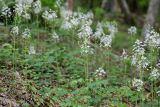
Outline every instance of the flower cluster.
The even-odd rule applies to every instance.
[[[21,16],[24,10],[24,9],[23,5],[19,3],[20,4],[16,4],[15,7],[15,12],[17,16]]]
[[[135,35],[137,32],[137,28],[134,26],[130,26],[132,27],[128,28],[128,33],[132,35]]]
[[[157,96],[160,96],[160,91],[155,92],[157,93]]]
[[[149,64],[150,63],[148,59],[147,60],[147,56],[146,58],[144,54],[145,54],[145,52],[144,46],[146,45],[142,44],[144,43],[138,40],[135,42],[135,44],[133,50],[134,55],[133,53],[132,58],[132,65],[136,66],[138,70],[141,70],[147,68],[147,67]]]
[[[45,11],[44,12],[42,15],[43,18],[47,21],[52,21],[56,18],[57,18],[56,12],[50,9]]]
[[[100,45],[101,47],[105,47],[110,48],[111,47],[112,39],[112,35],[104,35],[106,36],[102,36],[100,39]]]
[[[11,33],[12,35],[17,36],[19,34],[19,30],[18,26],[16,26],[11,29]]]
[[[30,14],[25,11],[25,12],[22,13],[22,17],[27,20],[30,20],[31,18]]]
[[[100,67],[100,68],[97,69],[95,73],[97,77],[105,77],[106,75],[106,73],[104,69]]]
[[[60,1],[62,0],[56,0],[56,5],[57,7],[61,7],[62,2]]]
[[[158,79],[160,76],[160,72],[159,74],[158,69],[154,68],[150,74],[149,79],[153,81]]]
[[[71,23],[69,21],[65,20],[64,20],[61,26],[61,29],[68,30],[72,28],[73,27]]]
[[[133,47],[133,49],[134,54],[135,54],[139,56],[141,56],[145,54],[145,48],[144,50],[145,45],[142,41],[138,40],[137,39]]]
[[[31,5],[33,2],[33,0],[15,0],[17,4],[27,5]]]
[[[35,14],[39,14],[40,13],[42,9],[41,10],[42,6],[41,8],[41,2],[42,1],[38,0],[34,2],[33,5],[33,10]]]
[[[36,51],[34,46],[30,46],[29,49],[29,55],[33,55],[36,54]]]
[[[73,16],[72,16],[70,20],[70,24],[71,23],[73,27],[77,27],[80,23],[79,19]]]
[[[92,35],[93,31],[92,33],[92,27],[91,29],[90,25],[86,24],[84,25],[82,25],[82,26],[79,31],[81,31],[78,33],[78,37],[81,39],[84,38],[88,38]]]
[[[93,34],[94,38],[99,39],[103,36],[105,35],[104,32],[102,24],[99,22],[97,25],[96,30],[97,31]]]
[[[92,47],[91,47],[89,42],[86,38],[86,40],[84,40],[83,44],[81,46],[81,54],[86,55],[95,53],[94,52],[94,51]]]
[[[134,78],[132,82],[132,86],[135,88],[136,88],[137,91],[141,91],[143,87],[143,81],[139,79]]]
[[[65,19],[71,16],[72,14],[72,12],[67,9],[66,10],[64,6],[63,5],[60,9],[60,14],[63,19]]]
[[[159,69],[160,67],[160,59],[159,59],[156,65]]]
[[[31,37],[30,29],[27,28],[27,30],[26,28],[22,34],[22,38],[27,39]]]
[[[73,28],[77,28],[80,24],[81,26],[81,27],[79,31],[79,32],[83,33],[83,31],[85,32],[83,29],[90,27],[90,26],[92,23],[91,17],[92,19],[93,17],[93,13],[89,12],[87,14],[83,14],[80,12],[74,12],[71,14],[70,12],[63,9],[61,13],[61,17],[64,19],[62,24],[61,27],[62,29],[69,30]],[[82,36],[81,33],[80,35]]]
[[[101,24],[103,23],[98,23],[97,26],[96,31],[93,36],[97,39],[101,40],[100,41],[100,47],[105,47],[110,48],[112,43],[112,41],[114,37],[116,32],[118,32],[118,30],[116,26],[117,25],[115,25],[111,23]],[[105,34],[103,27],[108,29],[108,30],[110,34]]]
[[[106,26],[107,27],[109,32],[110,32],[110,34],[114,36],[114,34],[118,32],[118,30],[115,24],[109,23],[107,23]]]
[[[28,12],[29,9],[32,5],[33,2],[34,4],[33,0],[16,0],[15,9],[16,10],[14,10],[17,16],[21,17],[22,16],[24,18],[28,20],[29,18],[30,20],[30,14]]]
[[[60,39],[58,34],[54,31],[52,34],[52,37],[55,42],[59,41]]]
[[[7,6],[3,6],[5,7],[2,7],[1,11],[1,15],[5,17],[11,17],[12,13],[11,14],[11,9]]]
[[[148,30],[146,33],[145,37],[145,41],[146,45],[152,48],[160,48],[160,34],[156,32],[156,31],[152,29],[153,30]]]

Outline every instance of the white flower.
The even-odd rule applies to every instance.
[[[160,67],[160,59],[159,59],[157,64],[156,65],[159,69]]]
[[[33,10],[35,14],[39,14],[41,11],[42,6],[41,8],[41,2],[42,1],[38,0],[34,2],[33,5]]]
[[[160,76],[160,72],[159,74],[158,69],[154,68],[150,74],[150,75],[149,79],[152,80],[157,80]]]
[[[16,2],[16,3],[24,5],[31,5],[33,1],[34,0],[15,0]]]
[[[118,30],[116,26],[110,23],[108,23],[107,26],[109,32],[113,35],[118,32]]]
[[[93,54],[93,52],[92,48],[88,45],[86,45],[82,44],[81,47],[81,53],[84,54]]]
[[[65,19],[72,15],[72,12],[67,9],[64,9],[66,8],[62,6],[60,9],[60,14],[63,19]]]
[[[87,38],[91,36],[93,32],[92,33],[92,29],[89,25],[85,24],[86,25],[82,25],[82,26],[79,31],[81,32],[78,33],[78,37],[81,38]]]
[[[106,73],[104,69],[100,67],[100,68],[97,69],[95,74],[96,74],[97,77],[103,77],[107,74]]]
[[[140,64],[138,65],[142,65],[140,66],[144,69],[148,67],[150,62],[149,61],[147,58],[147,57],[142,56],[140,60]]]
[[[135,65],[138,69],[139,70],[141,71],[143,69],[147,68],[147,67],[149,64],[150,63],[148,59],[146,59],[148,58],[143,55],[145,55],[145,51],[144,46],[146,45],[142,44],[144,43],[139,40],[137,40],[134,45],[133,52],[134,54],[132,56],[132,65]]]
[[[153,28],[152,30],[148,30],[146,33],[145,38],[145,42],[149,47],[158,48],[160,47],[160,34],[156,32],[155,31]]]
[[[99,39],[104,35],[103,27],[102,29],[102,25],[103,24],[99,23],[97,25],[96,31],[93,36],[96,38],[100,38]]]
[[[131,65],[132,63],[132,65],[136,65],[136,64],[138,61],[138,59],[136,55],[132,55]]]
[[[31,35],[30,30],[31,29],[25,29],[25,30],[22,34],[22,38],[27,39],[28,37],[29,39]]]
[[[102,36],[100,39],[100,46],[107,47],[111,47],[112,41],[112,36],[110,35],[105,35],[107,36]]]
[[[64,20],[61,26],[62,29],[67,30],[71,29],[73,27],[71,23],[67,20]]]
[[[60,39],[59,40],[59,35],[55,32],[52,33],[52,39],[53,37],[54,41],[59,41]]]
[[[27,20],[30,20],[31,18],[30,14],[26,12],[23,12],[22,17]]]
[[[144,55],[145,53],[145,51],[144,46],[146,45],[142,44],[144,43],[139,40],[135,40],[137,41],[135,42],[133,50],[134,54],[140,55]]]
[[[2,6],[1,12],[2,16],[9,17],[12,15],[11,10],[8,6],[4,6],[3,8]]]
[[[94,17],[94,15],[92,11],[89,11],[85,16],[86,19],[93,19]]]
[[[56,4],[59,8],[60,7],[62,3],[61,0],[56,0]]]
[[[160,91],[155,92],[157,93],[157,96],[160,96]]]
[[[42,15],[43,18],[48,21],[53,21],[53,19],[57,18],[56,12],[50,9],[49,11],[46,10]]]
[[[135,35],[137,32],[137,28],[135,26],[131,26],[128,30],[128,33],[132,35]]]
[[[81,24],[82,26],[85,25],[91,26],[93,22],[91,19],[82,19],[84,18],[80,19],[81,20]]]
[[[33,55],[36,54],[36,50],[35,50],[34,46],[30,46],[29,51],[29,55]]]
[[[139,70],[146,69],[149,65],[150,62],[149,61],[147,58],[148,57],[143,56],[133,55],[132,58],[132,65],[136,66],[138,69]]]
[[[18,26],[16,26],[11,29],[11,34],[15,35],[14,36],[19,34],[19,30]]]
[[[76,26],[80,25],[78,24],[80,23],[78,18],[74,18],[74,16],[70,21],[71,24],[76,27]]]
[[[135,79],[135,77],[132,82],[132,86],[135,88],[136,88],[137,91],[141,91],[143,86],[143,81],[139,79]]]
[[[22,13],[22,10],[26,11],[27,10],[31,7],[31,5],[33,2],[33,0],[16,0],[16,4],[15,9],[16,15],[17,13],[20,17]],[[19,9],[21,10],[18,10]],[[18,13],[19,12],[21,13]]]
[[[16,15],[21,16],[23,12],[24,8],[22,4],[18,3],[20,4],[16,4],[15,7],[15,11]]]
[[[87,38],[81,46],[81,54],[85,54],[83,55],[89,54],[93,54],[94,52],[93,47],[92,49],[90,45],[89,44],[89,40],[88,42]]]
[[[138,60],[138,65],[137,66],[139,69],[139,71],[142,67],[143,69],[147,68],[150,62],[149,61],[147,58],[148,57],[142,56],[141,55],[139,62]]]

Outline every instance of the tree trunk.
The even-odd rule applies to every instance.
[[[120,6],[122,12],[123,12],[127,23],[131,23],[130,24],[134,22],[133,18],[130,11],[129,7],[126,1],[127,0],[117,0]]]
[[[150,0],[149,6],[145,20],[143,28],[142,35],[143,36],[145,37],[147,31],[151,29],[151,27],[153,27],[155,23],[156,18],[158,14],[160,5],[160,0]]]
[[[68,11],[72,12],[73,10],[73,0],[67,0],[67,7]]]
[[[118,6],[118,1],[116,0],[103,0],[101,6],[107,13],[110,13],[106,15],[108,15],[115,16],[117,12],[118,14],[120,11],[119,4]]]
[[[103,9],[105,7],[106,1],[107,0],[103,0],[101,6]]]
[[[130,8],[130,11],[136,13],[136,14],[141,12],[141,9],[139,9],[138,0],[128,0],[127,2]]]
[[[114,8],[115,0],[103,0],[101,6],[104,10],[105,8],[105,11],[110,12],[112,13],[114,10]]]

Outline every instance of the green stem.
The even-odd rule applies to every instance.
[[[141,101],[140,99],[141,103],[142,107],[144,102],[143,101],[143,89],[139,92],[141,92],[140,95],[140,96]],[[140,79],[143,80],[143,70],[141,68],[140,73]]]
[[[154,81],[150,84],[152,84],[152,88],[151,92],[152,96],[152,107],[153,107],[154,94]]]
[[[135,107],[139,106],[138,105],[138,100],[137,98]],[[136,95],[138,98],[139,95],[138,91]]]
[[[109,47],[108,49],[107,47],[108,53],[107,55],[108,59],[108,63],[107,67],[109,70],[110,64],[109,62],[110,58]]]
[[[15,62],[16,58],[15,51],[16,53],[15,49],[16,51],[15,46],[15,35],[13,35],[13,43],[14,41],[13,46],[14,44],[13,48],[14,46],[13,50],[14,48],[13,53],[13,71],[16,72],[16,66]]]
[[[74,45],[74,33],[75,35],[74,30],[72,30],[72,46],[71,46],[73,49]]]
[[[38,25],[39,21],[38,23],[39,19],[37,14],[36,17],[36,22],[37,32],[38,36],[37,34],[38,38],[38,42],[39,40],[39,29],[38,31],[39,27],[39,23]]]
[[[160,106],[160,99],[158,95],[158,107]]]
[[[89,67],[88,58],[88,54],[86,57],[86,68],[85,72],[86,70],[85,74],[86,78],[86,82],[88,83],[88,65]]]

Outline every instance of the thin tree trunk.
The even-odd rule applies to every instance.
[[[124,13],[126,21],[128,22],[126,23],[133,23],[133,18],[130,11],[129,7],[126,1],[127,0],[118,0],[118,2],[120,6],[122,12]]]
[[[104,10],[105,8],[105,11],[113,13],[112,12],[114,11],[115,1],[116,0],[103,0],[101,6]]]
[[[73,10],[73,0],[67,0],[67,9],[72,12]]]
[[[104,8],[107,0],[103,0],[101,6],[103,8]]]
[[[146,32],[149,30],[150,30],[150,28],[154,26],[156,18],[158,14],[160,5],[160,0],[151,0],[149,4],[149,6],[145,20],[143,28],[142,35],[143,36],[145,37]]]

